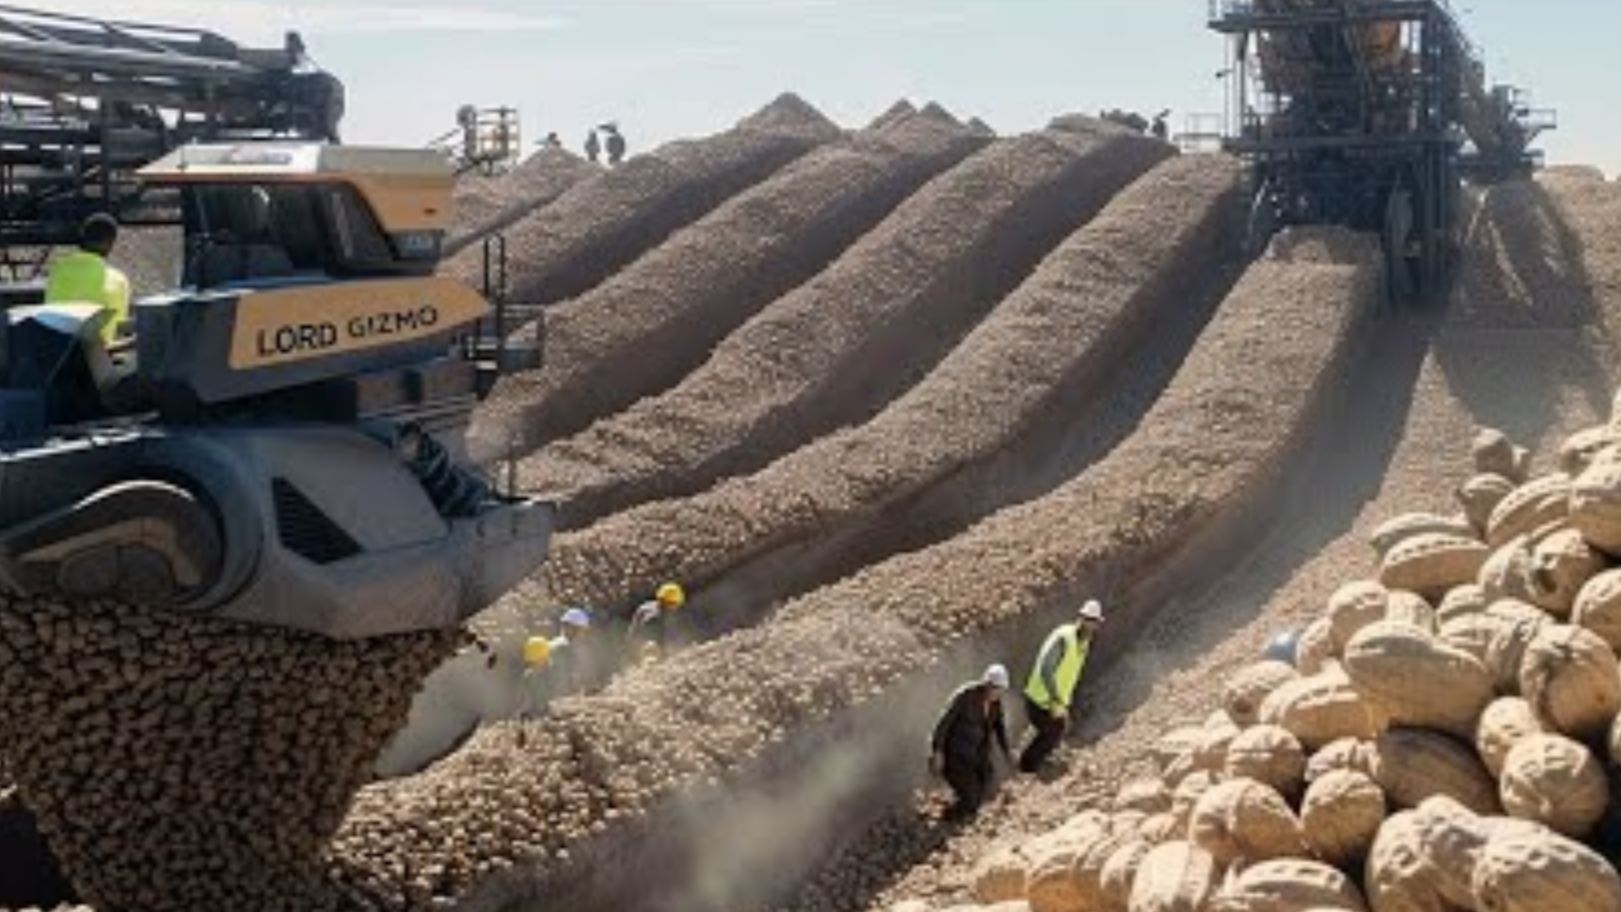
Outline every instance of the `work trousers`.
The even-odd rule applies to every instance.
[[[977,761],[965,758],[956,758],[948,755],[945,759],[942,775],[956,797],[956,804],[947,812],[950,819],[965,819],[973,817],[982,805],[991,784],[992,772],[988,759]]]
[[[1062,741],[1066,728],[1065,720],[1053,718],[1050,711],[1039,706],[1026,695],[1024,701],[1028,717],[1036,733],[1020,756],[1019,765],[1020,770],[1026,773],[1036,773]]]

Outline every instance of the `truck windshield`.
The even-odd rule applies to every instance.
[[[437,256],[402,257],[354,188],[341,183],[195,185],[186,189],[186,284],[198,288],[327,278],[432,274]]]
[[[188,190],[186,276],[188,285],[206,287],[250,281],[330,274],[332,265],[326,252],[330,249],[313,187],[302,185],[247,184],[197,187]]]

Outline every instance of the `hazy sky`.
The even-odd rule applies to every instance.
[[[315,59],[348,85],[347,140],[418,144],[454,126],[454,111],[462,104],[518,106],[530,144],[554,128],[576,150],[591,123],[617,119],[635,151],[664,140],[721,130],[783,90],[794,90],[843,125],[862,124],[900,97],[938,100],[958,115],[978,115],[1004,133],[1037,127],[1056,113],[1119,106],[1148,112],[1170,107],[1178,128],[1186,112],[1219,111],[1222,42],[1205,28],[1206,0],[543,0],[17,0],[28,5],[212,28],[238,40],[277,43],[284,28],[300,28]],[[1560,108],[1561,129],[1544,143],[1554,161],[1594,163],[1621,172],[1621,89],[1607,76],[1621,29],[1621,4],[1611,0],[1466,0],[1457,4],[1494,77],[1530,85],[1539,104]]]

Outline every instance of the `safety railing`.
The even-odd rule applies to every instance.
[[[1222,115],[1218,113],[1190,113],[1185,117],[1183,130],[1175,136],[1175,142],[1182,151],[1189,154],[1210,153],[1221,151],[1225,135],[1226,124]]]

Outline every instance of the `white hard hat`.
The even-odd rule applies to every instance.
[[[1102,623],[1105,619],[1101,604],[1097,600],[1093,599],[1087,601],[1080,610],[1079,616],[1083,620]]]
[[[570,608],[562,614],[560,621],[562,625],[577,628],[589,628],[591,624],[591,616],[587,610],[580,608]]]
[[[982,678],[983,682],[1002,690],[1007,690],[1010,686],[1010,676],[1006,667],[999,663],[988,666]]]

